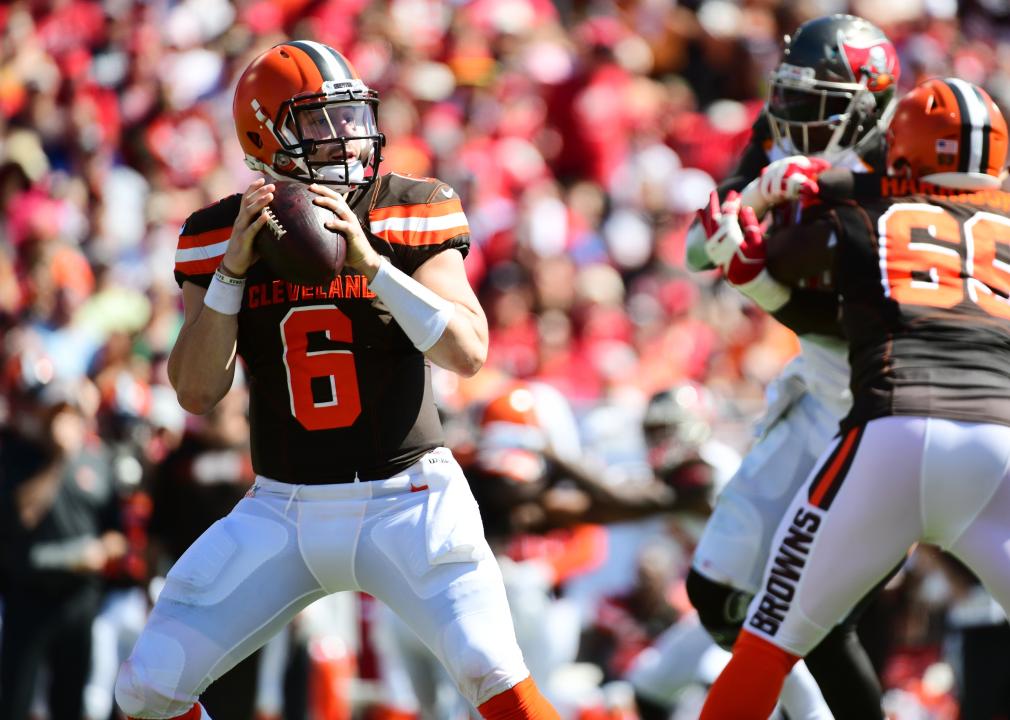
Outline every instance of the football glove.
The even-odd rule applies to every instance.
[[[739,193],[733,192],[728,194],[725,201],[720,205],[717,194],[713,191],[708,207],[698,211],[699,220],[707,235],[706,249],[713,261],[721,267],[728,282],[766,311],[773,312],[782,307],[789,299],[792,290],[773,278],[766,269],[766,251],[763,232],[754,209],[741,204]]]
[[[724,269],[727,280],[738,290],[767,312],[771,313],[776,311],[786,304],[791,295],[791,289],[773,278],[766,268],[766,249],[763,230],[754,210],[747,206],[742,206],[739,217],[744,241]]]
[[[709,258],[717,266],[723,267],[732,258],[744,241],[743,232],[738,221],[740,204],[740,194],[732,190],[723,202],[720,202],[717,192],[713,190],[710,195],[710,200],[706,207],[697,211],[698,219],[706,237],[704,247]]]
[[[818,192],[817,176],[832,165],[822,158],[801,156],[797,155],[776,160],[763,169],[760,176],[747,185],[742,192],[742,204],[752,208],[759,219],[771,206],[803,196],[810,197],[815,196]]]

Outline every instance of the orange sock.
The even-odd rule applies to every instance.
[[[493,697],[478,707],[478,711],[485,720],[560,720],[558,713],[540,693],[532,677],[527,677],[517,685]]]
[[[786,677],[799,658],[765,640],[743,629],[734,645],[732,658],[710,690],[699,720],[767,720],[774,709]]]

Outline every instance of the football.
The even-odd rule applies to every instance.
[[[335,217],[331,210],[312,203],[317,196],[307,186],[298,182],[277,182],[273,199],[266,209],[268,219],[256,235],[255,248],[276,274],[285,281],[305,285],[317,285],[330,282],[341,270],[346,255],[346,244],[343,236],[326,228],[324,224]]]

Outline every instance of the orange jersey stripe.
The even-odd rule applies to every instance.
[[[811,505],[818,507],[833,484],[852,451],[860,432],[860,426],[850,430],[845,437],[837,453],[818,481],[810,496],[809,500]]]
[[[183,235],[179,237],[178,249],[188,249],[196,247],[202,247],[215,244],[230,239],[232,227],[225,227],[200,233],[193,235]]]
[[[404,205],[374,210],[369,213],[369,223],[371,232],[378,237],[391,243],[416,247],[435,245],[469,232],[468,224],[459,199],[454,197],[449,201],[433,204]]]
[[[175,266],[176,271],[189,275],[212,274],[220,264],[223,255],[210,258],[181,262],[177,262]]]
[[[413,233],[391,230],[375,233],[377,237],[385,240],[389,243],[417,247],[436,245],[458,236],[469,232],[468,226],[462,225],[443,230]]]

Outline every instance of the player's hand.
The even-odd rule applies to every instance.
[[[716,266],[723,266],[731,260],[744,240],[743,233],[738,221],[740,204],[740,195],[734,191],[730,192],[724,201],[720,202],[717,192],[712,190],[708,206],[698,211],[698,219],[706,235],[705,248],[707,255]]]
[[[824,159],[796,155],[776,160],[763,169],[760,177],[752,181],[743,191],[742,204],[753,208],[758,216],[763,215],[767,209],[777,204],[796,199],[802,196],[811,197],[818,193],[817,176],[832,165]]]
[[[243,278],[250,267],[258,258],[254,245],[255,236],[266,221],[267,217],[263,210],[272,201],[275,184],[266,182],[265,178],[259,178],[250,184],[241,198],[239,213],[234,223],[226,252],[222,261],[224,272]]]
[[[738,221],[744,238],[733,257],[722,268],[728,282],[763,309],[769,312],[775,312],[787,302],[791,296],[791,289],[773,278],[766,268],[767,257],[764,233],[754,209],[747,206],[741,206]]]
[[[755,279],[759,274],[765,270],[766,262],[766,251],[763,233],[759,222],[753,209],[747,206],[742,206],[736,221],[741,230],[743,240],[732,257],[723,267],[724,274],[728,282],[735,286],[741,286]]]
[[[109,560],[117,560],[125,556],[129,549],[128,543],[125,535],[117,531],[107,531],[99,538],[102,545]]]
[[[95,573],[100,573],[105,567],[109,559],[103,543],[98,539],[88,539],[80,550],[80,553],[71,564],[71,569],[76,572],[88,574]]]
[[[325,224],[327,228],[344,236],[346,243],[346,255],[344,264],[364,274],[371,279],[378,268],[381,256],[371,245],[357,217],[347,203],[343,196],[328,186],[313,183],[308,188],[319,196],[313,200],[314,204],[330,209],[337,217]]]

